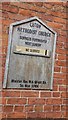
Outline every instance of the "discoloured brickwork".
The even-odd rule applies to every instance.
[[[29,18],[35,16],[36,16],[39,18],[50,27],[54,29],[57,33],[57,40],[56,47],[55,60],[54,77],[53,90],[51,91],[47,90],[31,90],[13,89],[2,89],[2,101],[0,96],[0,104],[2,104],[2,114],[0,110],[0,117],[5,118],[33,118],[31,119],[36,118],[34,119],[41,118],[68,118],[68,95],[68,88],[66,87],[68,84],[68,74],[67,76],[68,70],[68,49],[67,30],[68,30],[67,26],[68,20],[67,16],[68,12],[68,6],[67,2],[35,2],[17,2],[3,2],[1,7],[1,2],[0,5],[0,14],[2,11],[2,52],[1,49],[1,43],[0,45],[0,70],[2,69],[2,75],[1,72],[0,71],[0,76],[3,75],[0,78],[0,81],[3,81],[4,76],[5,64],[7,50],[8,44],[8,35],[9,25],[14,22]],[[1,22],[1,13],[0,15],[0,24]],[[1,34],[0,33],[0,37],[1,39]],[[2,64],[1,62],[2,59]]]

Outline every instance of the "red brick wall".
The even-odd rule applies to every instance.
[[[68,47],[67,36],[67,25],[66,25],[68,21],[67,17],[68,9],[68,5],[66,1],[66,3],[60,2],[28,2],[23,3],[19,2],[4,2],[6,3],[2,3],[2,8],[0,2],[0,24],[1,22],[1,10],[2,12],[2,52],[1,49],[1,43],[0,45],[0,72],[1,71],[2,68],[2,74],[0,73],[0,77],[2,75],[0,78],[0,82],[3,81],[4,76],[5,64],[7,50],[8,44],[8,33],[9,25],[14,22],[29,18],[30,17],[36,16],[39,18],[50,27],[54,29],[57,33],[56,54],[55,52],[55,61],[54,76],[53,89],[52,91],[40,90],[33,90],[7,89],[2,89],[2,101],[0,96],[0,103],[2,102],[2,118],[68,118],[67,113],[68,115],[68,88],[66,87],[68,84],[68,79],[67,81],[68,74],[67,76],[68,70],[68,50],[67,45]],[[1,110],[0,112],[0,117],[1,115]],[[2,59],[2,64],[1,62]]]

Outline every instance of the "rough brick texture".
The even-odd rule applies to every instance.
[[[0,45],[0,82],[3,81],[4,76],[5,64],[7,50],[8,44],[8,31],[10,23],[11,23],[25,19],[35,16],[36,16],[39,18],[50,27],[54,29],[57,33],[56,54],[55,52],[55,61],[54,76],[53,89],[52,91],[40,90],[29,90],[11,89],[2,89],[2,101],[0,98],[0,104],[2,104],[2,112],[0,108],[0,118],[41,118],[60,118],[60,119],[63,118],[68,118],[68,87],[67,89],[68,81],[68,74],[67,76],[68,70],[68,41],[67,36],[68,24],[67,26],[68,20],[68,3],[66,2],[24,2],[20,3],[22,2],[3,2],[1,7],[1,2],[0,5],[0,22],[2,24],[2,44],[1,44]],[[0,35],[0,43],[1,43],[1,38],[1,34]],[[1,11],[2,13],[2,18],[1,17]],[[0,30],[0,34],[1,32],[1,28]],[[1,18],[2,20],[2,23],[1,22]],[[2,46],[2,51],[1,49]],[[2,75],[1,73],[2,70]],[[1,94],[0,97],[1,99]]]

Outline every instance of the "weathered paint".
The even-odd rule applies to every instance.
[[[55,49],[56,45],[56,33],[51,29],[47,26],[40,20],[36,17],[34,17],[20,22],[14,23],[10,26],[12,26],[11,33],[9,31],[10,40],[9,38],[10,43],[8,44],[10,44],[8,48],[9,51],[7,56],[6,64],[8,61],[8,66],[6,66],[5,73],[5,77],[3,87],[11,88],[15,88],[36,89],[52,89],[53,78],[54,66]],[[46,50],[50,52],[50,54],[49,56],[41,54],[41,52],[40,51],[39,55],[32,52],[32,54],[23,52],[22,53],[21,55],[19,51],[16,54],[15,50],[15,47],[18,46],[19,46],[17,50],[16,51],[19,50],[20,50],[21,46],[24,47],[33,49],[38,50],[44,50],[46,53]]]

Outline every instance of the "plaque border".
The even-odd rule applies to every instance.
[[[11,51],[12,39],[13,27],[19,25],[30,22],[36,20],[46,28],[53,33],[55,37],[54,38],[54,49],[52,63],[52,71],[51,82],[51,86],[50,90],[54,89],[53,88],[53,81],[54,67],[55,57],[56,43],[57,36],[57,32],[56,32],[51,28],[48,26],[43,22],[42,23],[42,19],[41,21],[38,17],[34,16],[36,17],[33,17],[26,19],[16,22],[10,24],[9,30],[8,41],[8,46],[6,59],[5,68],[4,79],[3,84],[3,88],[7,88],[8,90],[7,85],[7,80],[9,67],[10,55]],[[17,88],[16,87],[16,89],[17,89]],[[20,89],[20,88],[19,87],[19,89]],[[37,89],[36,88],[36,90],[37,90]],[[41,88],[41,90],[42,90],[42,89]]]

